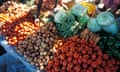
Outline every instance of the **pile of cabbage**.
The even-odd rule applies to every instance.
[[[114,34],[118,33],[118,30],[116,22],[114,16],[111,12],[107,12],[107,11],[99,13],[98,15],[93,18],[94,17],[91,17],[87,14],[88,8],[87,8],[84,6],[80,4],[76,4],[72,6],[70,10],[58,10],[57,14],[56,12],[54,16],[54,21],[58,31],[58,34],[62,37],[66,38],[80,33],[83,29],[87,28],[92,32],[101,32],[99,31],[103,30],[108,33]]]

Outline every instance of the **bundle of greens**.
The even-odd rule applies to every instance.
[[[59,10],[54,16],[54,21],[56,25],[58,32],[58,34],[62,37],[66,38],[80,33],[85,27],[87,22],[88,22],[89,18],[89,16],[87,14],[87,9],[79,4],[74,5],[70,10],[67,11],[61,10]]]
[[[102,13],[98,14],[96,18],[91,18],[88,22],[87,27],[90,31],[95,32],[101,31],[102,28],[105,32],[113,34],[117,34],[118,32],[118,30],[116,22],[114,16],[113,17],[112,13],[108,12],[100,12]]]
[[[56,28],[57,27],[58,32],[60,35],[61,36],[65,38],[73,35],[77,33],[77,32],[80,28],[79,24],[77,23],[75,23],[75,17],[70,13],[69,12],[67,13],[60,11],[55,15]]]
[[[116,58],[120,59],[120,33],[118,33],[115,35],[110,34],[103,32],[101,32],[101,37],[100,35],[101,39],[98,44],[105,53],[106,51],[109,55],[110,56],[116,57]]]

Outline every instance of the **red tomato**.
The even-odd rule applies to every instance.
[[[108,54],[104,54],[103,57],[103,59],[108,60],[109,57]]]
[[[72,61],[72,57],[68,57],[68,62],[71,62]]]
[[[98,67],[97,66],[97,62],[92,62],[91,66],[94,68]]]

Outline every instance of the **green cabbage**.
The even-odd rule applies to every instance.
[[[97,14],[97,18],[96,18],[99,25],[104,26],[108,26],[114,23],[115,21],[115,19],[113,15],[111,14],[113,13],[107,12],[104,12],[100,13],[98,16]]]
[[[93,32],[97,32],[101,30],[101,27],[97,22],[95,18],[91,18],[88,23],[87,26],[88,29]]]
[[[71,9],[71,13],[76,16],[80,17],[85,15],[86,13],[87,15],[87,8],[79,4],[74,5]]]
[[[66,19],[67,21],[67,16],[65,12],[61,10],[59,10],[54,16],[54,21],[57,23],[65,23]]]
[[[104,26],[103,28],[106,32],[114,34],[118,33],[118,31],[117,24],[113,23],[115,24],[112,24],[108,26]]]

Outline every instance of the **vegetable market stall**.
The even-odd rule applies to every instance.
[[[39,15],[40,22],[38,23],[34,23],[34,19],[35,12],[34,8],[30,7],[25,4],[19,3],[12,1],[5,2],[0,8],[1,8],[0,13],[0,45],[4,48],[6,52],[4,55],[0,56],[1,60],[0,61],[0,72],[39,72],[43,71],[48,72],[119,72],[120,66],[120,26],[120,16],[115,16],[115,11],[117,11],[119,7],[118,4],[114,1],[113,2],[113,6],[115,3],[118,8],[114,11],[113,12],[114,5],[109,11],[109,5],[108,5],[106,10],[104,11],[99,10],[98,6],[97,6],[96,2],[88,2],[82,1],[76,3],[76,2],[71,0],[71,1],[66,2],[62,1],[63,0],[57,2],[53,0],[51,2],[43,0],[43,6],[40,12],[40,17]],[[54,3],[58,3],[56,8],[54,9]],[[103,3],[107,3],[104,0]],[[34,5],[34,2],[30,2],[33,3]],[[106,1],[109,2],[109,0]]]

